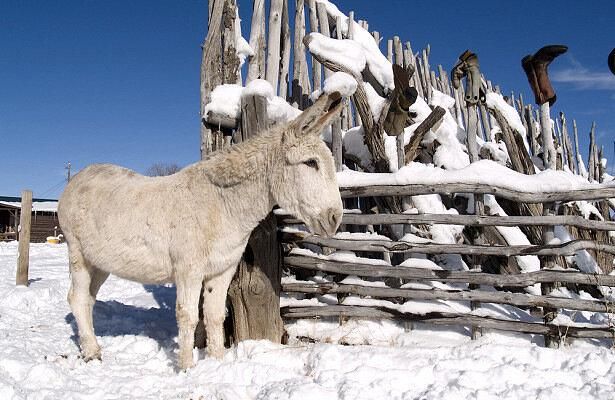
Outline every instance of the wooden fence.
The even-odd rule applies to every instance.
[[[348,208],[361,208],[361,214],[344,214],[343,225],[356,232],[357,226],[373,226],[377,232],[392,238],[391,226],[402,225],[407,229],[437,224],[464,225],[463,244],[410,243],[397,240],[375,241],[303,237],[287,231],[282,239],[289,245],[308,244],[326,249],[345,249],[376,258],[397,261],[405,253],[420,253],[428,255],[453,254],[463,256],[474,271],[438,271],[379,264],[356,264],[292,254],[284,257],[284,267],[345,275],[349,274],[385,280],[459,282],[467,284],[466,290],[426,290],[345,285],[338,283],[279,283],[278,252],[255,244],[251,250],[261,262],[248,268],[243,261],[233,287],[243,288],[246,282],[270,282],[257,290],[231,291],[232,304],[269,304],[266,319],[259,313],[235,312],[235,325],[257,327],[265,333],[238,335],[237,340],[279,337],[276,298],[280,291],[310,294],[335,293],[387,299],[401,302],[405,299],[435,299],[468,301],[474,313],[460,314],[448,313],[408,314],[392,308],[358,307],[354,306],[292,307],[281,310],[285,318],[340,316],[371,318],[388,318],[509,330],[545,335],[547,345],[556,345],[561,337],[613,338],[612,326],[566,327],[553,323],[558,309],[579,310],[610,314],[610,305],[597,286],[612,287],[613,247],[611,213],[615,208],[615,188],[600,187],[591,190],[541,193],[519,193],[501,186],[461,183],[453,184],[351,187],[339,188]],[[255,79],[267,79],[277,95],[301,110],[310,104],[309,94],[322,88],[325,80],[334,71],[350,72],[360,84],[333,127],[330,144],[338,172],[343,167],[389,173],[392,160],[385,154],[383,122],[395,100],[394,92],[387,92],[368,69],[356,76],[335,61],[310,52],[307,34],[316,32],[333,39],[354,39],[368,31],[389,62],[403,67],[409,74],[409,83],[428,104],[440,91],[456,101],[452,107],[431,106],[431,113],[415,128],[407,145],[402,135],[397,136],[397,165],[406,165],[414,161],[433,163],[435,144],[425,146],[422,139],[444,119],[452,117],[468,135],[465,143],[471,163],[480,159],[498,159],[497,145],[503,141],[507,150],[499,153],[500,161],[521,174],[532,175],[545,166],[579,175],[591,182],[603,183],[605,167],[601,162],[603,152],[594,139],[595,126],[591,127],[588,164],[582,159],[575,120],[570,130],[566,116],[560,112],[551,127],[547,108],[525,104],[522,94],[503,96],[521,123],[512,123],[502,109],[488,102],[468,103],[463,85],[455,88],[445,67],[432,68],[429,45],[415,53],[410,42],[396,36],[386,41],[352,10],[346,15],[337,12],[324,0],[272,0],[267,14],[264,1],[209,0],[208,33],[203,45],[201,73],[201,157],[217,149],[245,139],[267,127],[266,99],[257,97],[241,105],[242,116],[227,122],[223,116],[205,115],[205,108],[215,87],[221,84],[246,84]],[[404,214],[402,199],[427,194],[441,194],[449,209],[454,201],[453,193],[473,194],[475,215],[425,214]],[[542,307],[542,321],[520,322],[479,315],[480,303],[498,303],[524,308]],[[253,10],[249,41],[254,54],[248,57],[244,77],[236,51],[236,7],[251,5]],[[566,257],[585,248],[606,274],[586,274],[570,269]],[[343,132],[361,124],[369,158],[367,163],[344,146]],[[597,300],[566,299],[549,295],[558,284],[591,290]],[[519,226],[532,245],[508,243],[495,227]],[[565,201],[590,201],[599,212],[601,221],[589,220]],[[524,254],[540,256],[541,271],[522,273],[516,259]],[[483,197],[493,194],[509,216],[485,216]],[[371,108],[365,88],[369,85],[385,102],[378,116]],[[554,227],[566,226],[573,240],[553,245]],[[487,93],[503,93],[500,87],[481,74],[481,88]],[[537,283],[541,285],[541,295],[524,293],[524,288]],[[265,235],[269,244],[276,241],[260,227],[254,236]],[[263,325],[274,319],[273,330]],[[499,274],[493,274],[493,265],[499,266]],[[298,222],[286,217],[285,223]]]
[[[496,274],[477,271],[458,271],[436,270],[382,264],[383,256],[373,263],[368,263],[364,257],[360,263],[331,260],[314,256],[289,254],[284,259],[284,265],[292,271],[318,271],[339,276],[328,283],[301,282],[283,283],[283,292],[311,295],[335,294],[352,295],[374,299],[387,299],[399,304],[409,300],[446,300],[473,302],[478,310],[478,303],[504,304],[524,309],[542,307],[545,311],[542,322],[528,322],[498,318],[477,313],[431,312],[420,314],[399,311],[396,307],[383,307],[332,305],[282,308],[283,318],[349,317],[420,322],[442,325],[459,325],[524,333],[545,335],[546,342],[554,345],[566,338],[586,338],[615,339],[615,324],[593,326],[586,324],[559,325],[552,322],[559,309],[585,311],[609,315],[615,311],[615,304],[605,298],[590,300],[553,296],[543,290],[543,295],[523,293],[523,289],[536,284],[549,288],[561,285],[580,285],[594,287],[615,287],[615,275],[585,273],[570,269],[546,269],[545,258],[553,256],[572,256],[580,250],[599,250],[615,255],[615,245],[588,240],[573,240],[557,244],[531,245],[492,245],[417,243],[381,240],[360,240],[316,237],[293,231],[282,234],[287,244],[315,245],[325,249],[349,250],[361,254],[390,253],[451,254],[508,257],[533,255],[542,257],[541,271],[509,274]],[[593,221],[579,217],[555,215],[538,217],[457,215],[445,214],[368,214],[346,213],[341,223],[346,225],[437,224],[476,226],[517,226],[521,225],[551,227],[559,225],[604,231],[615,231],[615,222]],[[497,187],[481,185],[443,184],[435,188],[417,185],[357,187],[341,188],[342,197],[367,196],[411,196],[438,193],[492,193]],[[507,190],[495,190],[498,197],[527,202],[543,203],[551,201],[592,200],[615,194],[614,187],[577,192],[523,193]],[[466,284],[468,289],[422,289],[400,288],[352,284],[340,284],[340,277],[349,275],[380,280],[395,279],[405,282],[434,282]],[[281,220],[285,226],[299,222],[287,216]]]

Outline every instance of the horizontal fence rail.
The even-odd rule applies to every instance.
[[[462,325],[516,332],[547,335],[559,337],[613,339],[615,335],[614,329],[609,327],[579,327],[517,321],[475,315],[448,313],[433,313],[419,314],[407,313],[383,307],[373,307],[335,305],[331,306],[287,307],[281,308],[281,313],[284,318],[350,317],[373,319],[392,319],[404,321],[428,323],[438,325]]]
[[[560,282],[564,283],[609,286],[615,287],[615,276],[611,275],[595,274],[561,270],[543,270],[511,275],[492,274],[480,272],[439,270],[433,270],[420,268],[385,265],[363,264],[321,259],[313,257],[295,255],[291,255],[284,258],[284,264],[290,267],[325,272],[365,277],[386,278],[396,278],[423,281],[434,281],[468,283],[480,285],[488,285],[496,287],[525,287],[540,283]]]
[[[455,254],[466,255],[517,256],[535,255],[540,256],[571,256],[580,250],[594,250],[603,251],[615,255],[615,245],[600,243],[589,240],[575,240],[560,244],[548,245],[523,245],[501,246],[428,243],[417,244],[408,242],[376,240],[360,240],[329,238],[314,236],[305,236],[304,234],[284,232],[283,237],[286,242],[298,242],[349,251],[384,252],[398,253],[403,252],[411,252],[427,254]]]
[[[615,310],[615,304],[597,300],[585,300],[573,299],[550,296],[540,296],[520,293],[500,292],[491,292],[476,290],[460,290],[389,288],[385,287],[374,287],[352,284],[341,284],[330,282],[332,283],[286,283],[282,284],[282,290],[286,292],[321,294],[350,294],[383,298],[398,298],[418,300],[442,300],[465,301],[476,301],[488,303],[507,304],[524,307],[547,307],[596,312],[611,312]]]
[[[398,224],[439,224],[473,226],[506,226],[510,227],[523,226],[556,226],[560,225],[573,226],[579,228],[606,231],[615,231],[615,222],[588,220],[580,216],[568,215],[546,216],[497,216],[442,214],[366,214],[348,213],[343,215],[342,224],[353,225],[375,225]],[[303,222],[289,216],[283,216],[282,224],[297,224]]]
[[[340,187],[341,198],[361,197],[406,196],[433,194],[469,193],[482,194],[490,194],[510,200],[525,203],[544,203],[558,201],[596,200],[615,197],[615,187],[606,187],[556,192],[521,192],[503,186],[479,184],[457,183],[441,183],[437,184],[379,185],[349,187]]]

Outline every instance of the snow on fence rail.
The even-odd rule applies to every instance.
[[[543,260],[540,270],[515,274],[496,274],[477,271],[455,271],[389,264],[381,259],[362,258],[358,261],[331,259],[322,255],[291,251],[284,259],[284,265],[291,271],[312,271],[337,276],[332,282],[291,280],[282,282],[282,292],[311,296],[336,295],[367,299],[365,302],[354,300],[355,304],[288,306],[282,308],[282,316],[287,319],[337,317],[349,318],[388,319],[444,325],[457,325],[543,335],[551,341],[559,342],[566,338],[588,338],[615,339],[615,326],[610,321],[615,305],[608,288],[615,287],[615,275],[580,272],[569,269],[546,269],[545,256],[573,256],[581,250],[593,249],[615,254],[615,246],[590,240],[571,240],[557,244],[504,246],[396,241],[377,235],[352,237],[344,234],[331,238],[316,237],[294,229],[283,229],[282,241],[294,245],[298,244],[370,255],[402,253],[475,255],[505,257],[537,255]],[[548,216],[536,217],[439,214],[371,214],[348,212],[343,215],[342,224],[367,225],[455,224],[473,226],[554,226],[561,225],[593,230],[615,231],[615,223],[589,220],[576,216]],[[480,307],[462,312],[444,312],[427,308],[419,312],[404,304],[408,301],[442,301],[500,304],[526,309],[544,308],[545,312],[560,310],[595,313],[606,316],[603,324],[579,324],[569,321],[558,321],[552,316],[544,319],[528,317],[524,320],[513,320],[483,313]],[[587,299],[546,294],[510,292],[530,287],[537,284],[549,287],[557,285],[581,285],[597,288],[605,294],[602,299]],[[611,195],[609,186],[575,191],[557,191],[533,194],[536,202],[553,201],[554,196],[562,201],[575,200],[600,199]],[[434,192],[431,187],[415,184],[411,193],[402,191],[409,186],[376,185],[369,188],[378,188],[378,196],[418,195]],[[474,193],[465,182],[438,186],[435,192],[454,193],[460,186],[465,193]],[[286,226],[300,222],[282,214],[280,222]],[[478,193],[487,193],[489,186],[481,184],[472,184]],[[384,283],[391,280],[400,282],[402,287],[389,287]],[[512,194],[515,200],[519,192],[508,190],[503,197]],[[352,194],[361,193],[362,186],[354,186]],[[436,281],[442,286],[414,287],[423,284],[433,285]],[[347,276],[357,277],[345,284]],[[378,279],[377,283],[361,279]],[[458,286],[447,287],[450,283]]]

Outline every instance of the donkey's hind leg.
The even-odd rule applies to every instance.
[[[203,311],[207,340],[207,348],[208,354],[212,357],[220,359],[224,354],[224,324],[226,305],[226,301],[229,285],[236,271],[237,267],[231,267],[222,273],[205,281],[203,295],[204,299],[203,306]]]
[[[80,340],[81,349],[84,359],[87,361],[101,358],[101,352],[94,333],[93,320],[93,308],[95,301],[95,297],[98,290],[108,274],[89,265],[84,259],[79,249],[69,247],[69,256],[71,279],[71,285],[68,295],[68,301],[76,321]]]

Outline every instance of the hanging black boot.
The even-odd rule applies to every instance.
[[[540,105],[549,102],[550,106],[554,104],[556,100],[556,94],[551,84],[548,74],[548,67],[553,60],[558,56],[566,52],[568,48],[563,45],[549,45],[540,49],[533,55],[525,56],[522,60],[522,66],[527,76],[531,88],[534,94],[536,104]]]

